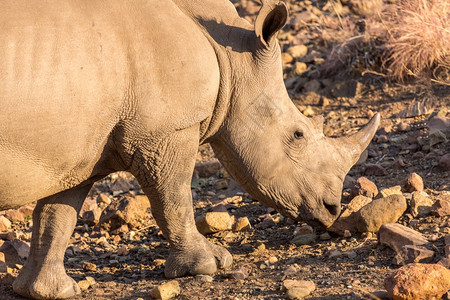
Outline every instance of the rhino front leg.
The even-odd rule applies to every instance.
[[[33,213],[33,228],[31,242],[30,254],[18,277],[13,284],[13,288],[15,292],[23,296],[38,299],[59,299],[68,298],[80,293],[80,289],[77,283],[66,274],[63,263],[64,255],[68,242],[76,223],[77,216],[86,197],[92,185],[92,184],[76,187],[49,197],[39,200]]]
[[[139,155],[135,155],[134,165],[136,169],[135,175],[142,186],[145,193],[150,197],[152,213],[167,240],[170,244],[170,253],[165,266],[165,275],[169,278],[200,274],[211,274],[217,271],[217,267],[224,268],[230,266],[232,262],[232,255],[224,248],[210,243],[203,235],[199,233],[195,225],[191,190],[190,186],[197,152],[199,135],[197,127],[175,132],[171,137],[158,142],[157,149],[150,151],[143,149],[138,150]]]

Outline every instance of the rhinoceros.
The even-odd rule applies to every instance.
[[[0,211],[37,201],[34,212],[30,255],[13,285],[14,291],[21,295],[38,299],[67,298],[80,292],[77,283],[66,274],[63,263],[64,253],[84,200],[94,182],[115,171],[124,170],[133,173],[150,199],[153,215],[170,245],[170,253],[165,266],[165,275],[170,278],[192,274],[209,274],[232,264],[232,257],[227,250],[209,242],[195,227],[190,186],[199,144],[210,143],[223,166],[251,196],[290,218],[330,226],[340,213],[340,198],[344,177],[374,136],[380,118],[378,114],[363,128],[351,136],[336,138],[324,137],[322,117],[308,118],[301,114],[288,96],[283,79],[280,49],[276,34],[286,23],[289,11],[283,2],[264,0],[254,25],[239,17],[232,3],[226,0],[109,0],[44,0],[40,1],[8,0],[0,2]]]

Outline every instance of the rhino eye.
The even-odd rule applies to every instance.
[[[303,137],[303,132],[297,130],[296,132],[295,130],[294,137],[297,139],[299,139]]]

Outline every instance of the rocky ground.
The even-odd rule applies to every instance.
[[[307,297],[311,299],[390,299],[386,289],[395,294],[402,283],[410,290],[419,289],[418,293],[426,293],[425,278],[439,282],[441,290],[435,292],[446,297],[450,253],[450,112],[450,87],[439,83],[419,84],[390,82],[376,71],[377,60],[364,67],[368,72],[323,72],[334,36],[340,32],[339,23],[364,21],[364,16],[344,0],[340,14],[326,1],[291,1],[292,19],[279,37],[284,53],[285,83],[294,102],[306,116],[325,115],[325,135],[340,136],[356,132],[376,111],[382,114],[381,125],[373,141],[346,178],[343,193],[343,213],[339,221],[328,231],[291,221],[253,200],[230,177],[217,161],[208,144],[199,148],[198,161],[192,182],[192,190],[199,229],[214,243],[225,246],[235,258],[232,268],[210,276],[184,277],[164,287],[164,261],[168,254],[168,245],[151,215],[146,197],[133,177],[123,172],[112,174],[95,185],[86,202],[65,255],[65,263],[68,274],[78,281],[84,292],[77,299],[147,299],[160,293],[179,294],[177,299],[277,299]],[[22,299],[13,293],[10,283],[22,266],[28,250],[32,222],[30,216],[33,205],[0,213],[0,299]],[[243,0],[236,3],[240,13],[250,19],[258,10],[256,2]],[[416,278],[413,282],[401,281],[402,271]],[[364,51],[352,58],[364,58]],[[323,31],[325,20],[330,30]],[[324,40],[324,32],[331,36]],[[336,31],[330,31],[336,23]]]

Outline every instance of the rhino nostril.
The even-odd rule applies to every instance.
[[[324,203],[324,207],[329,211],[332,216],[337,216],[340,212],[340,206],[338,205],[330,205],[326,203]]]

